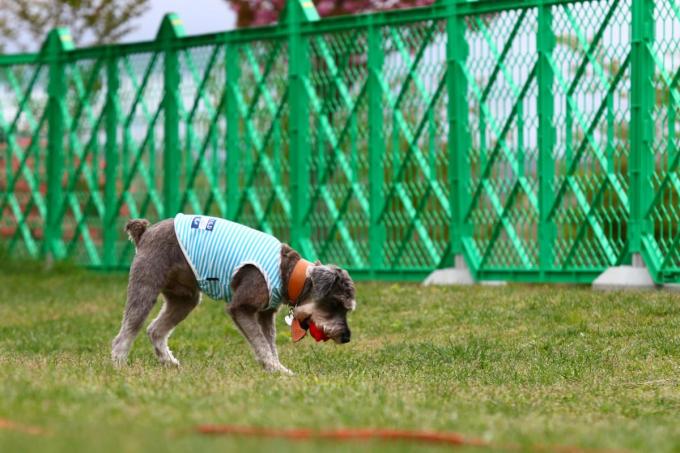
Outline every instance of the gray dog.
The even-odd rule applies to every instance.
[[[337,267],[307,262],[294,250],[271,236],[235,223],[213,217],[178,214],[174,219],[167,219],[151,226],[147,220],[140,219],[130,220],[124,228],[137,248],[130,270],[127,299],[121,329],[112,344],[112,360],[119,365],[124,364],[133,342],[160,294],[165,297],[164,307],[146,330],[158,357],[163,364],[179,365],[166,344],[173,329],[199,304],[202,291],[215,299],[226,299],[228,313],[251,347],[258,362],[268,371],[292,374],[279,360],[275,344],[275,315],[280,302],[291,306],[292,321],[305,329],[312,324],[337,343],[350,342],[350,330],[347,323],[347,313],[356,307],[354,284],[347,272]]]

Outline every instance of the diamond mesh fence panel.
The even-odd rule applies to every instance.
[[[629,137],[630,48],[618,38],[628,34],[631,21],[630,1],[590,2],[556,7],[554,19],[557,43],[554,55],[557,105],[556,116],[558,138],[554,156],[556,164],[555,199],[552,215],[557,228],[554,258],[556,269],[585,269],[600,270],[620,263],[623,258],[627,237],[629,179],[627,166],[630,149]]]
[[[19,256],[38,257],[41,251],[46,218],[46,186],[45,181],[46,169],[48,85],[48,67],[42,64],[17,64],[0,67],[0,175],[0,236],[4,247],[8,252]]]
[[[653,117],[654,129],[651,156],[654,164],[651,182],[653,193],[647,212],[652,230],[645,239],[648,250],[663,280],[674,281],[680,274],[680,189],[679,168],[680,158],[677,135],[680,130],[680,68],[680,46],[676,37],[680,26],[680,3],[674,0],[655,1],[655,30],[656,37],[652,51],[652,58],[654,62],[654,112]]]
[[[311,179],[311,201],[307,217],[312,229],[312,243],[319,260],[342,263],[355,268],[368,268],[369,242],[369,224],[368,185],[369,177],[368,154],[368,70],[367,59],[368,33],[366,27],[352,30],[307,36],[310,46],[310,105],[311,157],[310,161]]]
[[[104,171],[106,164],[105,152],[106,136],[106,65],[103,58],[78,60],[66,66],[67,100],[66,122],[68,133],[67,145],[64,150],[65,158],[65,167],[64,194],[59,215],[62,220],[62,238],[65,244],[67,255],[80,262],[89,262],[96,266],[103,264],[101,253],[103,245],[102,227],[105,214],[104,198],[103,194],[105,181]]]
[[[386,229],[385,264],[394,269],[430,269],[438,267],[444,260],[448,244],[448,222],[450,211],[447,172],[448,156],[446,152],[448,131],[446,77],[446,23],[442,20],[429,20],[395,26],[387,26],[382,29],[385,55],[385,64],[381,83],[384,98],[385,178],[385,199],[380,218]]]
[[[485,16],[468,16],[466,37],[471,47],[467,63],[468,95],[472,141],[469,151],[471,194],[469,218],[473,226],[474,254],[479,269],[535,269],[538,265],[537,228],[538,215],[536,163],[538,154],[536,131],[538,125],[536,105],[537,96],[536,67],[537,63],[536,42],[536,9],[525,9],[501,13],[491,20]]]
[[[116,188],[117,201],[116,210],[119,214],[115,226],[116,231],[122,232],[128,218],[146,218],[153,223],[161,219],[163,215],[163,196],[162,187],[164,143],[164,112],[163,103],[164,89],[163,74],[164,56],[162,52],[145,52],[124,55],[117,60],[119,83],[118,95],[120,115],[119,122],[122,129],[120,167],[116,173],[121,182]],[[118,262],[128,262],[134,254],[134,248],[128,241],[122,240],[116,243],[116,256]]]
[[[237,199],[227,201],[236,204],[234,219],[274,235],[284,242],[290,241],[290,221],[291,213],[289,187],[290,161],[290,150],[288,134],[288,127],[290,119],[288,105],[288,78],[287,74],[288,46],[286,40],[260,40],[238,45],[235,53],[238,57],[237,63],[240,68],[239,85],[233,88],[238,111],[238,139],[237,148],[227,150],[236,154],[236,167],[229,170],[232,176],[237,175],[239,192]]]
[[[226,165],[226,66],[226,45],[215,45],[187,48],[180,52],[180,106],[181,118],[180,133],[182,166],[180,211],[190,213],[201,213],[222,217],[227,217],[226,200],[227,179],[231,178]]]
[[[475,277],[539,281],[590,281],[608,267],[629,263],[640,253],[657,283],[680,278],[680,155],[677,143],[680,68],[680,5],[677,0],[571,0],[511,2],[444,0],[419,8],[316,21],[307,3],[291,2],[288,15],[276,26],[185,38],[178,18],[165,18],[156,41],[115,46],[71,49],[65,31],[51,34],[40,53],[0,56],[0,243],[13,255],[66,258],[97,268],[127,267],[135,251],[121,231],[129,218],[143,217],[155,222],[182,212],[224,217],[260,229],[296,246],[308,258],[337,263],[363,278],[420,278],[463,257]]]

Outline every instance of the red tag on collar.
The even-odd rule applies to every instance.
[[[305,329],[303,329],[300,323],[297,319],[293,319],[292,321],[291,328],[291,334],[292,340],[293,342],[297,342],[304,338],[307,332]]]

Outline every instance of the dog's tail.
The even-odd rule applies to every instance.
[[[150,225],[149,221],[145,219],[130,219],[127,223],[124,230],[128,235],[131,241],[137,246],[142,236],[147,229]]]

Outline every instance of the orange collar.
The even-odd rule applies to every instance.
[[[304,286],[306,278],[306,272],[311,263],[301,258],[295,265],[290,277],[288,284],[288,298],[292,305],[296,304]]]

